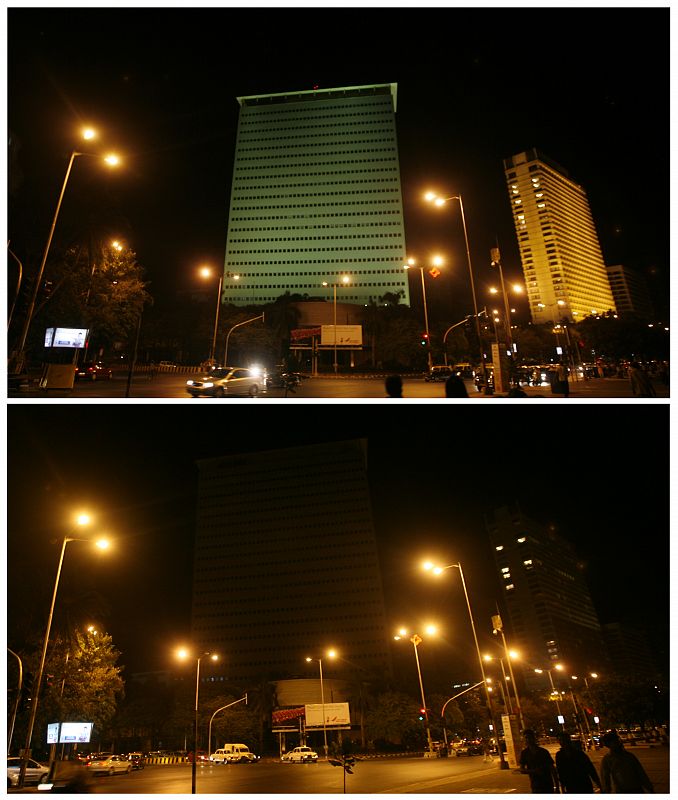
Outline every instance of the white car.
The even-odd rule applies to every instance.
[[[315,763],[318,759],[318,754],[309,747],[305,746],[299,746],[281,756],[281,760],[286,762],[295,763],[293,762],[300,763],[307,762]]]
[[[104,773],[109,775],[113,775],[119,772],[130,773],[133,767],[132,763],[125,757],[120,755],[104,754],[99,755],[85,762],[85,766],[89,772],[93,774]]]
[[[235,395],[246,395],[253,396],[266,391],[266,377],[263,371],[256,368],[223,367],[213,369],[207,374],[187,380],[186,389],[191,396],[196,397],[203,395],[221,397]]]
[[[46,782],[49,772],[49,768],[29,758],[27,764],[25,776],[25,784],[40,784]],[[9,757],[7,760],[7,789],[18,786],[21,763],[20,757]]]

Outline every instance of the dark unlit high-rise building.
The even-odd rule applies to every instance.
[[[578,559],[570,543],[549,526],[542,525],[526,517],[517,509],[504,507],[496,510],[487,525],[496,565],[504,607],[508,613],[511,645],[520,652],[520,667],[531,686],[539,685],[533,669],[553,670],[556,664],[562,664],[568,676],[600,670],[606,663],[600,623]]]
[[[194,640],[201,648],[221,653],[226,677],[238,683],[265,677],[273,679],[306,674],[305,656],[320,657],[329,646],[337,649],[343,661],[366,670],[390,671],[390,656],[382,587],[367,477],[367,443],[363,439],[219,457],[199,462],[199,491],[195,555],[192,623]]]

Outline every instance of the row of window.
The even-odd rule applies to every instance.
[[[249,304],[254,304],[259,303],[263,304],[275,302],[281,295],[272,295],[248,296],[245,298],[239,298],[228,295],[224,295],[225,301],[235,303],[239,301]],[[353,295],[345,297],[345,301],[354,301],[362,303],[376,302],[380,299],[379,295],[361,295],[359,296]],[[362,349],[358,347],[353,349]]]
[[[246,278],[257,277],[296,277],[305,276],[323,278],[329,277],[326,271],[318,272],[303,272],[295,271],[293,272],[256,272],[248,273],[242,277]],[[374,270],[361,270],[356,274],[359,276],[383,274],[397,274],[402,275],[402,269],[378,269]],[[251,486],[251,482],[249,481],[244,485]],[[333,482],[333,485],[336,489],[336,482]],[[352,280],[355,273],[351,273]]]
[[[327,161],[324,157],[319,161],[305,160],[303,164],[305,168],[316,166],[322,167],[343,165],[348,164],[358,164],[371,165],[377,162],[387,162],[392,164],[394,160],[393,156],[380,158],[380,157],[367,158],[349,159],[344,159],[332,161]],[[235,172],[250,170],[258,170],[260,171],[284,168],[284,166],[277,163],[269,166],[265,165],[243,166],[236,162],[235,167]],[[333,155],[340,155],[340,153],[333,153]],[[312,173],[299,173],[302,174],[314,174]],[[296,170],[298,165],[294,165]]]
[[[275,242],[298,242],[302,241],[343,240],[340,234],[334,234],[332,235],[300,236],[292,237],[271,237],[267,238],[263,237],[250,239],[246,238],[230,238],[230,243],[252,243]],[[390,233],[383,233],[359,234],[351,233],[347,238],[351,240],[361,239],[392,238],[402,238],[402,233],[398,232]]]
[[[240,191],[249,189],[254,190],[259,188],[263,188],[271,190],[276,189],[287,189],[315,187],[328,185],[327,181],[318,181],[316,182],[306,181],[302,183],[289,183],[273,184],[268,180],[260,186],[241,186],[237,187]],[[355,178],[344,180],[332,180],[330,185],[334,186],[347,185],[387,183],[395,189],[399,188],[397,177],[392,177],[388,178],[362,179]],[[258,180],[253,176],[249,176],[246,180]],[[294,177],[298,178],[300,176],[296,175]]]
[[[313,215],[314,220],[320,218],[348,217],[361,216],[381,216],[389,214],[401,215],[401,210],[394,210],[382,209],[384,210],[366,211],[338,212],[327,212]],[[308,217],[305,215],[287,215],[245,216],[233,216],[232,222],[247,221],[266,220],[285,219],[283,220],[298,219],[304,222],[308,222]],[[233,213],[237,213],[237,209],[233,209]],[[308,227],[301,225],[299,227]],[[385,222],[384,225],[389,224]]]
[[[259,249],[247,248],[242,250],[232,249],[229,244],[227,250],[230,255],[250,255],[254,256],[265,253],[302,253],[325,252],[338,252],[377,250],[384,252],[389,252],[395,249],[400,251],[402,248],[396,245],[391,246],[377,245],[363,245],[353,247],[349,245],[343,245],[336,247],[292,247],[268,249]]]
[[[239,142],[237,148],[238,158],[240,159],[242,153],[257,152],[264,150],[267,152],[275,151],[301,149],[307,151],[311,143],[290,144],[286,142],[279,145],[275,145],[269,144],[264,147],[260,146],[249,147],[243,146]],[[337,135],[323,134],[329,138],[332,146],[347,146],[352,148],[357,145],[361,145],[365,144],[372,145],[382,143],[388,144],[396,142],[393,135],[381,138],[359,139],[350,138],[347,136],[345,142],[338,141]],[[364,150],[351,150],[347,152],[367,152]],[[317,142],[320,147],[327,143]],[[318,139],[321,136],[313,137],[309,136],[308,138]],[[381,147],[380,150],[384,150],[389,149]],[[279,157],[279,155],[266,157]]]
[[[315,289],[319,288],[317,284],[290,284],[258,285],[256,288],[260,290],[291,289],[296,288]],[[403,282],[364,282],[362,281],[353,288],[364,287],[391,287],[404,286]],[[234,286],[233,289],[249,290],[249,287],[243,286]],[[349,299],[348,295],[345,299]]]
[[[356,264],[365,263],[374,264],[374,258],[355,258],[336,258],[318,259],[282,260],[262,260],[254,259],[239,261],[229,261],[230,267],[257,265],[279,265],[289,267],[291,272],[297,273],[290,268],[294,265],[309,264]],[[399,262],[403,259],[392,257],[382,257],[380,260],[384,262],[390,261],[395,262]],[[237,285],[231,288],[238,288]]]
[[[349,123],[341,123],[313,126],[301,126],[286,128],[275,128],[276,136],[263,137],[259,135],[265,131],[252,131],[250,136],[239,136],[238,141],[239,150],[242,144],[254,144],[260,142],[273,142],[288,141],[296,139],[313,139],[327,137],[335,138],[339,135],[355,134],[355,124]],[[379,134],[387,134],[393,137],[393,125],[361,131],[358,133]],[[312,130],[312,133],[282,133],[286,131],[298,131],[305,128]],[[339,127],[350,127],[351,131],[337,131]],[[326,128],[331,129],[326,132],[319,129]]]
[[[312,224],[289,226],[267,226],[245,227],[233,227],[231,231],[239,233],[246,231],[290,231],[329,229],[354,229],[374,227],[396,226],[400,227],[400,223],[396,221],[391,221],[383,222],[349,222],[326,224],[320,224],[316,223]],[[371,236],[375,238],[388,234],[372,233]],[[401,233],[390,235],[402,235]],[[355,234],[356,238],[361,235]]]
[[[369,205],[373,206],[381,204],[400,204],[400,198],[396,198],[390,199],[384,196],[380,196],[370,200],[338,201],[323,203],[324,202],[310,203],[295,203],[276,205],[263,205],[255,204],[251,210],[260,210],[284,208],[320,208],[344,206],[350,206]],[[249,201],[243,198],[233,205],[233,211],[242,211],[248,209],[247,202]]]
[[[323,153],[324,156],[338,156],[351,154],[364,153],[374,154],[381,153],[396,153],[396,147],[381,147],[379,148],[370,148],[343,150],[328,150]],[[280,160],[280,154],[276,154],[257,156],[240,156],[240,151],[238,151],[236,163],[236,170],[240,162],[263,161],[269,161],[272,159]],[[290,156],[287,158],[304,158],[306,161],[306,154],[301,154],[294,156]],[[324,162],[316,162],[319,163],[326,163]]]
[[[287,178],[317,177],[324,176],[334,176],[363,175],[371,173],[382,173],[387,172],[393,174],[398,175],[398,170],[394,167],[382,167],[371,169],[364,168],[352,170],[338,170],[324,171],[302,172],[295,171],[294,173],[286,172],[275,174],[267,174],[267,180]],[[264,180],[258,176],[242,176],[234,178],[234,182],[243,181]],[[370,181],[354,179],[356,183]]]
[[[388,189],[357,189],[349,191],[333,191],[311,192],[311,191],[288,193],[285,192],[272,194],[250,194],[244,195],[244,191],[253,192],[257,190],[248,187],[248,190],[240,190],[240,192],[234,194],[234,198],[233,202],[253,202],[259,200],[295,198],[326,197],[346,197],[356,195],[377,195],[385,197],[390,193],[399,196],[398,188]]]
[[[270,121],[277,122],[281,117],[286,116],[290,119],[316,119],[320,120],[329,117],[337,117],[348,116],[352,117],[381,115],[392,113],[392,106],[390,100],[374,102],[369,104],[373,110],[362,111],[357,109],[364,109],[366,105],[364,101],[355,103],[345,102],[334,104],[315,105],[311,107],[307,106],[303,109],[280,106],[271,111],[263,110],[259,107],[249,106],[244,106],[241,115],[241,123],[255,124],[261,118],[267,116],[275,116],[275,120]]]

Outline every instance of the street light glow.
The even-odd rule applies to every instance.
[[[436,625],[432,624],[430,624],[426,626],[425,631],[428,635],[432,636],[436,635],[438,630]]]
[[[110,166],[119,166],[120,160],[118,156],[114,154],[110,154],[104,157],[104,161]]]
[[[204,278],[208,278],[212,276],[212,269],[208,266],[204,266],[199,269],[200,276]]]
[[[327,651],[327,657],[330,658],[336,658],[337,656],[337,652],[333,649],[331,649]]]
[[[86,526],[91,522],[91,518],[89,514],[84,512],[79,514],[76,518],[76,523],[81,526]]]
[[[95,544],[100,550],[105,550],[109,548],[110,544],[109,540],[103,538],[96,541]]]
[[[184,660],[190,656],[189,652],[184,648],[182,648],[177,651],[176,655],[178,659]]]
[[[82,135],[85,140],[90,140],[95,138],[96,136],[96,132],[94,129],[90,128],[86,128],[82,130]]]

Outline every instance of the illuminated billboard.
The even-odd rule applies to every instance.
[[[84,348],[88,337],[89,329],[75,328],[47,328],[45,336],[45,347],[54,347],[75,348],[77,349]]]
[[[328,728],[339,726],[343,727],[350,726],[350,715],[348,703],[325,703],[324,706],[321,704],[305,704],[306,729],[327,727]],[[323,726],[323,708],[325,715],[325,720]]]
[[[340,347],[353,346],[362,346],[362,325],[336,325],[336,345]],[[333,347],[335,344],[335,326],[331,325],[321,325],[321,341],[320,343],[322,347]]]
[[[59,723],[52,723],[47,725],[47,744],[57,744],[59,739]]]
[[[93,723],[89,722],[63,722],[61,725],[61,733],[59,743],[89,743],[90,740]]]

